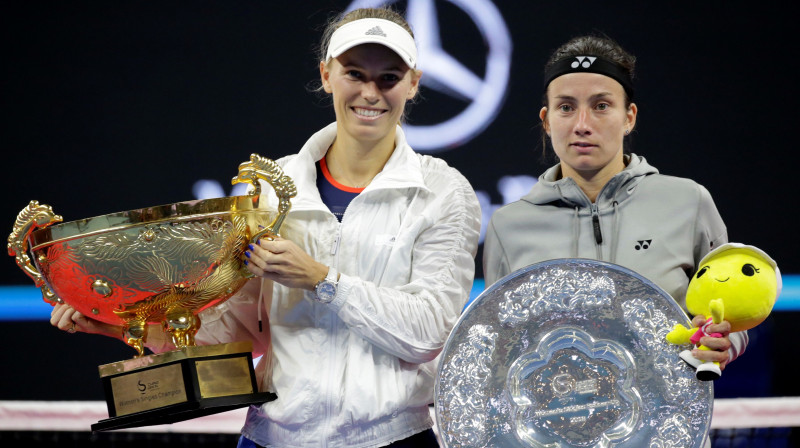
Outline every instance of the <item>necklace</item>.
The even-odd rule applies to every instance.
[[[360,189],[366,188],[372,181],[377,174],[376,172],[376,175],[373,176],[362,185],[353,185],[353,188]]]

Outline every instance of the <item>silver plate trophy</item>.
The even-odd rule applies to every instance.
[[[443,348],[435,388],[435,413],[440,437],[445,447],[532,447],[551,448],[574,447],[623,447],[678,448],[702,447],[710,425],[713,401],[713,383],[697,381],[693,369],[677,356],[684,347],[669,344],[664,338],[676,323],[690,324],[688,316],[666,292],[637,273],[617,265],[588,259],[558,259],[535,264],[510,274],[487,289],[464,311]]]

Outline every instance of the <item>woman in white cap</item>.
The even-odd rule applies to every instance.
[[[257,277],[221,306],[205,311],[196,340],[202,345],[252,339],[256,355],[265,354],[256,369],[262,391],[275,391],[278,399],[249,409],[239,446],[312,447],[438,447],[429,411],[433,398],[435,360],[471,291],[480,225],[480,208],[473,190],[465,178],[441,160],[413,152],[400,126],[406,103],[417,95],[421,73],[417,68],[417,50],[411,30],[400,14],[388,9],[358,9],[331,23],[323,39],[320,69],[322,89],[331,95],[337,120],[312,136],[298,154],[277,161],[296,184],[298,193],[282,230],[287,238],[262,239],[247,252],[247,266]],[[119,329],[110,329],[71,312],[68,307],[56,306],[51,321],[60,328],[119,335]],[[161,331],[149,331],[147,346],[157,352],[172,349]],[[268,311],[269,331],[259,330],[262,303]]]
[[[702,258],[711,250],[727,242],[727,230],[708,191],[692,180],[662,175],[642,157],[625,151],[626,142],[636,123],[638,110],[634,100],[633,81],[635,58],[611,39],[595,36],[582,36],[570,40],[555,51],[545,66],[544,80],[545,94],[539,115],[544,131],[543,140],[549,140],[559,162],[541,175],[530,192],[521,199],[498,210],[489,222],[484,248],[484,270],[487,286],[508,274],[533,263],[556,258],[589,258],[607,261],[632,269],[655,283],[668,293],[684,308],[687,287]],[[721,334],[718,338],[704,338],[703,344],[713,350],[694,352],[699,359],[719,362],[721,369],[745,350],[748,333],[730,333],[730,323],[712,325],[712,332]]]

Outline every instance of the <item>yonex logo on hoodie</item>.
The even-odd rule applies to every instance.
[[[636,250],[645,250],[649,248],[652,241],[652,239],[648,239],[650,240],[640,240],[636,243],[638,243],[635,247]]]

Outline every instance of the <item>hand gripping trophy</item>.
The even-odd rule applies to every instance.
[[[122,326],[126,343],[137,351],[133,359],[105,365],[99,368],[106,392],[110,418],[91,426],[94,431],[174,422],[274,399],[273,393],[258,393],[252,363],[252,345],[249,341],[197,347],[193,338],[202,324],[197,313],[226,301],[252,277],[241,260],[248,245],[265,235],[277,235],[291,206],[290,199],[296,195],[294,183],[274,161],[252,153],[249,161],[242,163],[232,183],[249,183],[252,187],[248,195],[182,202],[110,214],[65,223],[49,206],[32,200],[19,214],[8,240],[8,253],[42,291],[44,301],[51,304],[66,303],[85,315],[109,324]],[[148,324],[161,324],[177,349],[171,352],[144,356]],[[278,197],[278,211],[259,208],[262,180],[270,184]],[[141,384],[153,386],[153,397],[144,397]]]

